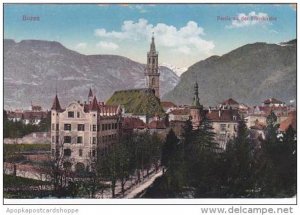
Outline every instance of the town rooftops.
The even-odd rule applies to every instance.
[[[237,110],[219,109],[217,110],[208,110],[207,115],[206,115],[208,119],[214,122],[238,122],[239,119],[240,121],[240,117]]]
[[[176,107],[176,106],[173,102],[167,101],[162,101],[161,103],[162,107],[166,109],[174,107]]]
[[[263,102],[265,105],[274,104],[283,104],[285,103],[277,99],[273,98],[270,98],[268,99]]]
[[[139,129],[143,129],[147,126],[145,124],[141,119],[133,117],[127,117],[123,119],[123,128],[126,130]]]
[[[179,115],[190,115],[190,109],[186,108],[181,108],[179,109],[174,109],[168,114]]]
[[[226,100],[221,103],[223,105],[239,105],[239,103],[233,99],[231,98],[230,98]]]

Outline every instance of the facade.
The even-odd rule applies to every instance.
[[[159,85],[159,79],[160,75],[158,67],[158,52],[156,52],[155,44],[154,40],[154,36],[152,36],[152,41],[150,46],[150,50],[147,54],[147,65],[145,74],[146,78],[146,87],[152,89],[154,92],[156,97],[159,98],[160,98]]]
[[[78,171],[82,169],[87,169],[91,170],[97,159],[97,153],[104,153],[110,145],[117,142],[120,134],[121,122],[121,111],[119,107],[106,106],[102,103],[98,103],[95,95],[91,101],[92,94],[89,93],[88,99],[89,103],[82,104],[78,102],[72,102],[63,110],[60,105],[57,95],[55,97],[51,111],[51,146],[52,156],[62,155],[64,168],[69,168],[74,171],[74,170]]]
[[[237,110],[227,109],[223,109],[211,110],[209,109],[207,114],[206,115],[208,119],[209,119],[211,123],[213,128],[213,132],[215,133],[215,141],[218,143],[220,148],[224,150],[226,149],[226,146],[229,140],[232,139],[237,136],[238,129],[238,125],[240,118],[239,114]]]

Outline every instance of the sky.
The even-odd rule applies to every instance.
[[[277,43],[291,40],[296,38],[296,10],[295,5],[287,4],[4,4],[4,39],[13,39],[17,42],[28,39],[58,41],[66,47],[83,54],[111,54],[124,56],[141,63],[146,63],[146,54],[149,49],[152,33],[155,37],[156,47],[159,54],[159,62],[168,64],[178,67],[188,67],[197,62],[213,55],[222,55],[245,44],[258,42]],[[38,17],[37,21],[23,20],[23,17]]]

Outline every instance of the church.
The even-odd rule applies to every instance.
[[[154,36],[152,36],[149,53],[148,51],[147,56],[147,64],[145,70],[145,78],[146,82],[145,84],[145,88],[134,89],[124,90],[115,91],[113,95],[107,100],[106,104],[109,105],[121,106],[123,111],[122,115],[126,117],[132,117],[139,118],[148,124],[149,119],[157,115],[163,117],[165,113],[160,103],[160,75],[158,63],[158,52],[156,51],[155,42]]]

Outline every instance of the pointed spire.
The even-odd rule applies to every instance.
[[[150,47],[150,52],[156,52],[155,44],[154,37],[154,32],[152,32],[152,41]]]
[[[88,97],[93,97],[93,93],[91,89],[90,87]]]
[[[90,110],[93,111],[98,111],[98,106],[99,108],[98,103],[96,97],[94,96],[93,102],[92,102]]]
[[[199,107],[201,106],[199,101],[198,90],[198,84],[196,80],[194,87],[194,96],[192,106]]]
[[[51,110],[61,111],[62,109],[60,105],[60,104],[57,94],[55,95],[57,96],[55,96],[53,104]]]

